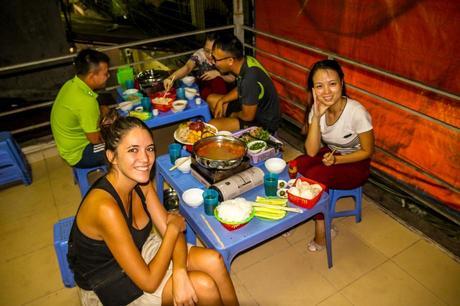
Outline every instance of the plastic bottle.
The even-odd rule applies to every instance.
[[[291,160],[289,163],[288,172],[290,179],[295,179],[297,176],[298,171],[297,164],[297,160]]]

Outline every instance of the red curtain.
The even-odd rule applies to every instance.
[[[349,0],[269,1],[255,0],[256,29],[306,44],[412,80],[460,96],[460,64],[458,31],[460,27],[460,1],[439,1],[379,0],[369,1]],[[377,151],[373,158],[372,166],[460,211],[460,139],[459,135],[460,119],[460,101],[355,67],[341,62],[345,75],[345,82],[360,89],[348,88],[348,94],[363,104],[372,115],[376,141]],[[256,47],[289,59],[308,68],[315,62],[326,57],[257,35]],[[274,77],[276,86],[282,98],[282,111],[299,123],[303,123],[305,115],[303,109],[294,106],[300,104],[307,105],[306,92]],[[269,71],[303,86],[306,85],[307,72],[260,53],[257,56]]]

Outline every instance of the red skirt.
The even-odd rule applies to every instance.
[[[300,156],[296,158],[297,162],[298,172],[303,175],[303,176],[324,184],[329,189],[353,189],[363,185],[368,179],[370,172],[370,159],[366,159],[358,162],[327,166],[323,164],[322,159],[325,153],[330,152],[329,148],[325,147],[320,150],[316,156],[312,157],[305,155]],[[323,219],[322,213],[314,219]]]

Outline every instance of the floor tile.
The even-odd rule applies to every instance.
[[[388,261],[362,277],[341,291],[341,292],[353,305],[360,306],[366,306],[370,305],[377,306],[406,306],[410,305],[425,306],[446,305],[439,299],[408,274],[392,262]]]
[[[60,275],[59,269],[53,246],[50,246],[42,248],[32,253],[14,259],[6,263],[0,263],[0,295],[2,298],[2,305],[21,305],[52,293],[64,288]]]
[[[307,250],[306,243],[302,241],[294,246],[300,253],[305,255],[308,261],[337,289],[341,289],[348,285],[387,260],[385,256],[377,250],[369,246],[351,232],[342,227],[338,226],[339,233],[332,242],[333,267],[330,270],[327,265],[327,258],[325,250],[320,252],[311,252]]]
[[[49,294],[32,301],[24,304],[24,306],[57,306],[61,305],[70,306],[81,306],[80,301],[76,287],[72,288],[65,288]]]
[[[355,219],[351,217],[344,218],[339,222],[368,244],[382,252],[385,256],[390,258],[413,244],[420,239],[419,235],[413,232],[379,209],[369,206],[363,211],[362,221],[359,223],[355,223]]]
[[[34,215],[40,213],[44,210],[54,207],[54,201],[50,187],[49,181],[39,181],[27,186],[20,185],[11,187],[5,190],[0,191],[0,223],[7,222],[13,219],[18,219]]]
[[[234,273],[232,273],[231,276],[237,295],[240,305],[249,306],[255,306],[259,305],[256,301],[251,295],[248,290],[239,279],[237,275]]]
[[[244,285],[248,289],[259,305],[313,305],[325,299],[336,291],[334,288],[319,272],[315,271],[313,267],[306,257],[301,255],[291,247],[252,265],[246,269],[236,273],[238,277]]]
[[[281,236],[275,238],[267,241],[237,256],[233,261],[231,265],[231,270],[234,272],[242,271],[243,270],[266,258],[283,251],[290,246],[288,242]]]
[[[415,244],[396,256],[392,259],[399,267],[408,273],[432,292],[438,297],[450,305],[460,305],[460,263],[445,255],[445,253],[436,246],[424,240],[420,240]]]
[[[345,298],[342,294],[338,293],[337,293],[316,305],[321,306],[353,306],[353,304]]]
[[[286,234],[286,238],[288,242],[292,245],[296,244],[297,242],[301,241],[306,245],[312,239],[313,239],[315,231],[315,224],[313,219],[311,219],[297,226],[290,230],[290,232]]]
[[[14,258],[34,252],[36,250],[53,244],[53,225],[57,219],[57,214],[55,208],[51,209],[48,209],[32,216],[16,219],[12,222],[7,223],[1,227],[0,236],[0,261],[3,262],[12,260]]]

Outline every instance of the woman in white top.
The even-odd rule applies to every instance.
[[[307,136],[305,143],[306,154],[297,158],[299,172],[304,176],[319,182],[333,189],[352,189],[363,185],[369,176],[370,159],[374,151],[374,134],[370,115],[360,103],[347,97],[343,72],[339,64],[334,60],[323,60],[314,64],[309,74],[308,81],[308,89],[312,92],[314,103],[309,115],[306,128]],[[308,245],[309,251],[318,251],[323,249],[325,245],[325,230],[323,216],[319,214],[315,220],[315,238]]]

